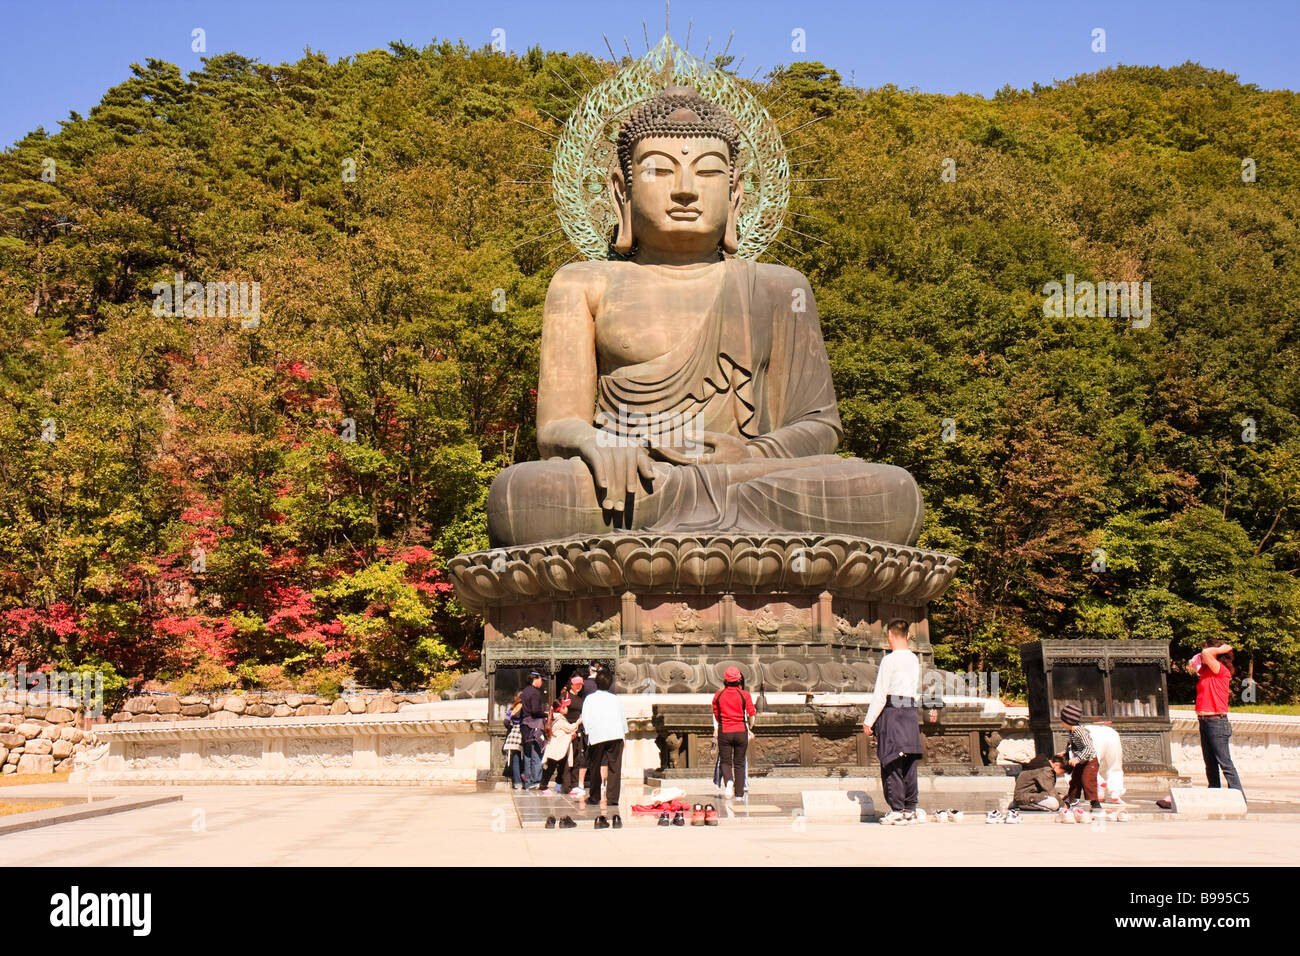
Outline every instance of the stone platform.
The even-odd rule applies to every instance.
[[[910,622],[919,648],[929,651],[926,603],[946,588],[960,562],[939,552],[850,537],[794,534],[689,536],[628,533],[573,538],[455,556],[447,566],[461,602],[485,615],[485,645],[508,642],[540,648],[550,642],[568,647],[585,640],[617,643],[616,690],[683,694],[718,689],[724,667],[739,666],[752,690],[825,692],[869,689],[884,642],[884,625],[897,616]]]

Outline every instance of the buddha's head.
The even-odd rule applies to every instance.
[[[610,175],[611,192],[619,216],[614,248],[621,254],[630,255],[635,245],[643,249],[708,256],[720,248],[731,254],[737,250],[737,224],[743,189],[735,173],[740,138],[735,124],[725,112],[687,87],[670,87],[637,108],[622,125],[617,140],[619,165]]]

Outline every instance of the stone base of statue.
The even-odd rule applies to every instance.
[[[490,702],[489,727],[499,728],[498,716],[535,667],[547,674],[549,691],[555,694],[573,671],[583,673],[588,662],[608,663],[616,678],[615,692],[666,694],[711,693],[721,688],[724,669],[739,667],[751,692],[862,693],[872,689],[879,660],[888,650],[884,629],[893,618],[909,621],[923,668],[932,666],[926,605],[948,586],[960,562],[948,554],[847,536],[796,534],[720,534],[699,536],[618,532],[459,555],[447,565],[459,599],[485,616],[484,670]],[[827,740],[840,734],[828,728]]]

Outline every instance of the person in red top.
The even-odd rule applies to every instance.
[[[1216,638],[1206,639],[1204,648],[1188,665],[1189,672],[1198,676],[1195,708],[1198,718],[1201,745],[1209,788],[1220,788],[1220,768],[1230,787],[1246,794],[1231,758],[1229,746],[1231,729],[1228,717],[1231,679],[1233,675],[1233,649],[1225,642]]]
[[[731,666],[724,673],[724,687],[714,695],[712,702],[715,741],[718,750],[725,797],[744,797],[746,782],[745,770],[748,742],[753,736],[749,726],[756,712],[750,694],[742,688],[743,678],[738,668]]]

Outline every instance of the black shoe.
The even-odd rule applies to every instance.
[[[685,826],[686,824],[683,811],[678,810],[673,817],[672,822],[672,826]]]
[[[657,825],[663,827],[670,826],[671,824],[670,814],[666,811],[660,813]]]
[[[575,828],[579,825],[569,816],[564,816],[559,823],[559,828]]]
[[[557,820],[555,816],[551,815],[546,818],[545,825],[545,829],[552,829],[556,827]]]
[[[595,829],[602,829],[611,827],[609,821],[603,813],[596,820],[594,826]]]
[[[623,823],[621,817],[617,812],[612,817],[611,826],[615,829],[623,828]]]

